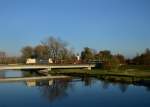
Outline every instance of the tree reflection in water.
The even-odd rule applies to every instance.
[[[96,82],[94,78],[87,76],[83,76],[82,78],[81,76],[81,81],[84,82],[84,86],[91,86]]]
[[[146,91],[150,92],[150,86],[148,86],[147,88],[146,86]]]
[[[109,88],[109,84],[111,84],[107,81],[103,81],[101,82],[102,84],[102,88],[104,89],[108,89]]]
[[[124,93],[127,91],[128,87],[129,84],[125,83],[117,82],[112,81],[114,82],[106,80],[101,80],[103,90],[104,89],[105,90],[109,88],[109,86],[110,88],[112,84],[114,87],[118,87],[121,92]]]
[[[30,77],[41,76],[41,74],[39,74],[38,75],[37,70],[27,70],[25,71],[26,70],[22,71],[23,78],[24,77]]]
[[[92,83],[92,78],[85,76],[86,77],[82,77],[82,81],[83,81],[85,86],[90,86]]]
[[[128,84],[122,83],[118,83],[118,86],[121,92],[124,93],[126,92],[128,88]]]
[[[104,89],[108,89],[110,85],[117,86],[123,94],[124,93],[128,90],[128,85],[130,85],[143,86],[145,87],[146,91],[150,91],[150,81],[149,79],[145,81],[143,80],[136,82],[132,81],[136,79],[137,78],[130,77],[110,76],[102,76],[102,77],[100,76],[96,77],[96,79],[93,79],[94,78],[87,76],[89,75],[81,75],[83,76],[79,76],[78,78],[80,77],[82,82],[84,82],[84,85],[87,86],[92,86],[96,81],[97,78],[98,79],[100,80],[102,84],[102,88]],[[64,84],[58,84],[60,83],[58,82],[62,83],[59,81],[57,80],[56,82],[55,80],[53,85],[55,86],[42,86],[45,87],[45,91],[46,89],[49,90],[54,91],[55,87],[57,90],[61,88],[58,87]],[[23,72],[22,70],[22,76],[25,77],[40,76],[38,73],[33,70],[29,71],[31,72]],[[1,73],[0,74],[1,79],[3,77],[5,77],[3,72]],[[65,83],[63,88],[62,86],[62,89],[65,89]],[[58,94],[56,93],[55,93],[56,95]]]
[[[67,90],[69,90],[67,89],[73,86],[69,83],[70,81],[70,79],[57,79],[52,81],[54,82],[50,85],[46,85],[42,86],[39,87],[41,93],[43,97],[47,98],[50,102],[54,102],[52,101],[63,99],[63,98],[68,96]]]

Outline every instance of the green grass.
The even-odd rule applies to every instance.
[[[137,66],[133,65],[135,66],[131,65],[133,66],[128,66],[124,69],[113,69],[111,70],[97,69],[88,70],[84,69],[57,69],[49,72],[52,74],[66,74],[68,75],[75,74],[77,75],[86,74],[90,76],[106,75],[113,76],[118,76],[133,77],[146,77],[150,78],[150,67],[148,66]]]
[[[98,79],[103,80],[114,82],[129,83],[134,84],[139,83],[144,81],[148,81],[149,83],[150,79],[150,70],[148,73],[148,68],[145,70],[141,70],[141,67],[137,67],[137,69],[135,66],[133,67],[130,66],[130,67],[123,70],[113,70],[115,69],[111,70],[97,69],[93,69],[90,71],[91,70],[81,69],[56,69],[49,72],[50,74],[55,75],[65,75],[81,77],[85,78],[86,77],[94,77]],[[142,68],[143,69],[143,66]]]
[[[141,71],[146,71],[150,72],[150,65],[131,65],[127,66],[127,69],[133,69]]]

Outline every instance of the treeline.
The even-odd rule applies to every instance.
[[[6,52],[0,51],[0,64],[12,64],[21,63],[20,57],[10,56],[7,55]]]
[[[93,61],[102,63],[104,68],[109,68],[107,69],[112,68],[117,68],[126,64],[125,57],[123,55],[119,54],[114,55],[110,52],[112,51],[106,50],[105,50],[97,52],[93,49],[91,49],[87,47],[81,52],[81,59],[82,63],[92,62]]]
[[[139,65],[150,65],[150,49],[147,48],[144,53],[140,54],[141,55],[137,54],[137,56],[132,59],[128,59],[127,62],[128,64]]]
[[[150,65],[150,49],[148,48],[145,50],[146,51],[140,54],[136,54],[138,55],[130,59],[126,59],[122,54],[116,54],[114,55],[110,52],[112,51],[106,50],[97,52],[93,49],[91,49],[87,47],[81,52],[81,58],[83,63],[84,63],[94,60],[103,62],[104,65],[109,68],[122,66],[125,65]]]
[[[22,48],[21,50],[22,56],[21,55],[22,62],[24,62],[25,63],[27,58],[34,58],[38,60],[46,60],[50,58],[52,59],[54,63],[70,63],[75,62],[76,58],[75,53],[74,55],[73,49],[69,48],[68,44],[67,43],[67,42],[60,40],[62,39],[51,37],[50,37],[45,40],[41,42],[42,43],[34,47],[28,46]]]
[[[61,64],[65,64],[85,63],[89,63],[93,61],[102,62],[105,68],[116,68],[125,65],[129,64],[140,65],[150,65],[150,50],[148,49],[145,50],[145,52],[131,59],[125,59],[125,57],[121,54],[112,54],[111,51],[108,50],[96,51],[95,50],[88,47],[85,47],[80,53],[76,54],[71,47],[70,49],[68,43],[58,38],[53,37],[49,37],[43,41],[38,45],[34,47],[30,46],[26,46],[21,49],[21,56],[19,57],[11,57],[7,56],[5,52],[0,52],[0,64],[10,64],[21,63],[25,63],[28,58],[34,58],[37,60],[48,60],[50,57],[53,61],[53,63]]]
[[[60,39],[52,37],[50,37],[45,40],[41,42],[42,43],[34,47],[28,46],[22,48],[21,53],[22,51],[22,55],[21,57],[23,62],[25,63],[27,58],[34,58],[38,60],[45,59],[45,60],[51,58],[53,61],[53,63],[60,64],[77,64],[86,63],[88,64],[94,62],[94,61],[100,63],[98,62],[103,63],[104,67],[107,68],[116,68],[122,65],[125,65],[126,63],[126,61],[123,55],[119,54],[114,55],[108,50],[100,51],[98,52],[93,49],[86,47],[80,52],[82,53],[76,53],[71,49],[69,48],[67,43],[64,41]]]

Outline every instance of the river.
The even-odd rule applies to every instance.
[[[9,82],[0,82],[0,107],[136,107],[150,107],[150,87],[148,86],[137,85],[122,83],[114,83],[107,81],[101,80],[95,79],[97,78],[87,77],[82,78],[80,77],[75,77],[72,79],[59,79],[53,80],[31,81]],[[27,71],[21,72],[23,71],[16,71],[8,70],[6,71],[1,71],[0,74],[0,78],[15,77],[20,77],[36,75],[35,73],[28,73]]]

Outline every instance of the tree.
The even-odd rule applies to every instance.
[[[124,62],[124,58],[123,55],[117,54],[119,55],[113,55],[112,56],[111,51],[107,50],[102,50],[104,51],[101,51],[97,54],[95,55],[95,59],[103,62],[103,67],[106,69],[116,69],[120,66],[118,65],[122,63],[120,62]]]
[[[145,65],[150,65],[150,49],[147,48],[145,51],[145,53],[143,55],[142,61],[143,59],[142,63]]]
[[[44,45],[37,45],[34,49],[34,54],[37,59],[48,59],[49,58],[48,53],[48,47]]]
[[[27,47],[23,47],[21,50],[22,54],[22,58],[23,62],[25,62],[27,58],[33,58],[34,56],[34,52],[32,47],[30,46],[25,46]]]
[[[83,51],[81,53],[81,59],[83,62],[87,62],[94,59],[94,55],[92,49],[91,49],[87,47],[85,47]]]
[[[98,59],[102,61],[107,62],[112,58],[111,52],[108,50],[103,50],[105,51],[101,51],[96,55]]]
[[[58,38],[55,38],[51,36],[52,37],[50,37],[41,43],[45,46],[48,47],[48,52],[49,58],[52,58],[53,62],[56,63],[60,61],[64,61],[65,60],[71,56],[72,56],[72,54],[69,48],[68,49],[68,44],[64,41]]]
[[[150,50],[147,48],[144,53],[143,53],[140,55],[138,55],[132,59],[132,61],[133,63],[139,65],[137,64],[144,65],[150,65]]]
[[[0,64],[14,64],[19,63],[20,57],[12,56],[8,56],[6,52],[0,51]]]
[[[115,56],[118,60],[120,64],[125,64],[125,59],[123,55],[119,54],[115,55]]]
[[[6,62],[6,53],[1,51],[0,54],[0,64],[5,64]]]

